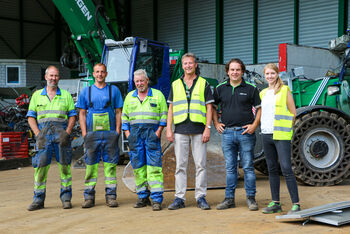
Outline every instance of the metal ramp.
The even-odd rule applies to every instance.
[[[350,201],[344,201],[342,202],[332,203],[315,207],[290,214],[280,216],[276,216],[276,219],[281,220],[307,220],[302,224],[306,224],[310,220],[338,226],[345,224],[350,223]]]

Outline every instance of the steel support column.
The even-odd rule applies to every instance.
[[[223,40],[223,23],[224,25],[223,18],[223,0],[216,0],[216,63],[222,64],[223,62],[223,49],[224,45]]]
[[[253,5],[253,64],[259,63],[258,62],[258,0],[254,0]]]
[[[348,0],[339,0],[338,3],[338,36],[342,36],[346,31],[348,26],[347,24],[348,16]]]
[[[298,45],[299,43],[299,0],[294,0],[294,34],[293,43]]]

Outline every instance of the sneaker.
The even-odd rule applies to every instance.
[[[109,207],[118,207],[118,203],[117,203],[116,199],[112,198],[106,198],[106,205]]]
[[[136,208],[140,208],[148,206],[146,205],[151,205],[151,203],[148,197],[147,198],[143,198],[139,199],[138,200],[133,207]]]
[[[44,208],[44,202],[40,203],[34,202],[33,203],[29,205],[27,209],[28,211],[32,211],[42,209]]]
[[[153,202],[152,209],[154,211],[158,211],[162,210],[162,208],[161,203],[155,202]]]
[[[82,205],[82,208],[90,208],[95,206],[95,201],[92,199],[88,199],[84,201]]]
[[[218,210],[222,210],[226,209],[233,208],[235,207],[235,203],[234,198],[225,198],[224,201],[223,201],[219,204],[216,206],[217,211]]]
[[[267,214],[278,213],[282,212],[281,204],[279,203],[273,202],[273,201],[269,203],[268,207],[264,208],[263,207],[262,213]]]
[[[290,211],[288,211],[288,214],[292,214],[296,212],[301,211],[300,204],[293,204],[293,205]]]
[[[173,203],[170,205],[168,207],[169,210],[176,210],[181,208],[185,208],[184,200],[176,197]]]
[[[62,204],[62,208],[65,209],[71,209],[72,207],[71,201],[63,201]]]
[[[258,210],[258,205],[255,199],[255,197],[247,197],[247,204],[248,208],[250,211],[254,211]]]
[[[197,201],[197,207],[202,209],[203,210],[210,210],[210,207],[206,200],[204,196],[200,197]]]

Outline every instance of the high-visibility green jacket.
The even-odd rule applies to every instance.
[[[185,89],[181,79],[176,80],[172,83],[173,99],[173,116],[174,124],[180,123],[184,121],[188,118],[188,114],[191,121],[196,122],[202,123],[206,126],[206,111],[207,113],[205,102],[205,92],[206,80],[199,76],[197,81],[193,89],[191,96],[189,104],[187,99]]]
[[[291,140],[293,133],[293,119],[294,115],[290,112],[287,106],[287,91],[289,90],[288,86],[284,85],[283,85],[280,90],[276,95],[274,124],[273,137],[274,140]],[[260,96],[262,100],[264,97],[268,88],[266,88],[260,92]]]
[[[122,130],[130,130],[130,125],[139,124],[153,124],[159,126],[166,126],[167,116],[167,106],[165,98],[163,94],[157,89],[149,88],[148,94],[145,99],[141,102],[138,97],[138,92],[136,90],[129,92],[124,101],[124,104],[122,112]]]
[[[76,115],[74,103],[71,95],[68,91],[58,88],[56,94],[51,102],[47,94],[46,87],[39,90],[34,93],[31,98],[28,110],[27,117],[31,117],[36,118],[39,126],[39,129],[42,124],[49,122],[56,122],[66,124],[68,123],[68,118]]]

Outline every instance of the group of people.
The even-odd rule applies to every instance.
[[[288,86],[284,85],[279,75],[278,67],[274,64],[265,65],[264,74],[269,87],[259,93],[257,88],[243,79],[245,66],[240,59],[231,59],[224,67],[229,78],[215,88],[213,93],[207,81],[196,73],[197,65],[195,54],[187,53],[182,58],[183,76],[172,83],[167,102],[159,90],[149,87],[149,79],[145,70],[140,69],[134,72],[135,90],[128,93],[124,101],[118,88],[105,82],[107,75],[106,66],[101,63],[95,64],[93,75],[95,79],[95,84],[84,89],[79,96],[76,107],[79,108],[79,123],[84,140],[86,169],[83,209],[95,206],[95,188],[97,180],[99,162],[103,160],[105,180],[105,190],[106,206],[117,207],[117,188],[116,167],[119,157],[118,138],[123,130],[129,143],[129,154],[135,177],[136,191],[138,199],[133,208],[139,208],[151,205],[154,212],[162,209],[164,187],[161,160],[162,154],[160,140],[162,131],[166,126],[166,136],[169,141],[174,143],[176,161],[175,182],[175,199],[168,207],[169,211],[184,208],[187,188],[187,170],[189,151],[191,146],[196,171],[195,196],[198,208],[207,211],[210,207],[206,200],[207,190],[207,171],[206,167],[207,143],[210,139],[212,120],[217,131],[222,134],[222,148],[226,164],[226,183],[225,198],[216,208],[221,210],[235,207],[235,190],[237,186],[237,161],[239,156],[243,169],[248,209],[254,211],[259,209],[255,198],[256,190],[256,179],[253,162],[255,141],[255,131],[260,123],[266,161],[268,166],[272,200],[262,213],[275,213],[283,211],[280,201],[280,167],[286,181],[293,205],[290,212],[295,212],[300,210],[297,184],[291,166],[290,143],[293,132],[293,124],[296,112],[293,98]],[[32,204],[28,208],[29,212],[44,208],[47,175],[54,151],[61,175],[61,189],[60,198],[64,209],[72,208],[71,200],[72,194],[71,172],[70,168],[72,153],[70,137],[75,121],[76,112],[71,95],[58,87],[59,71],[55,66],[48,66],[45,75],[47,85],[33,94],[27,115],[29,124],[35,134],[38,152],[33,158],[34,176],[34,196]]]

